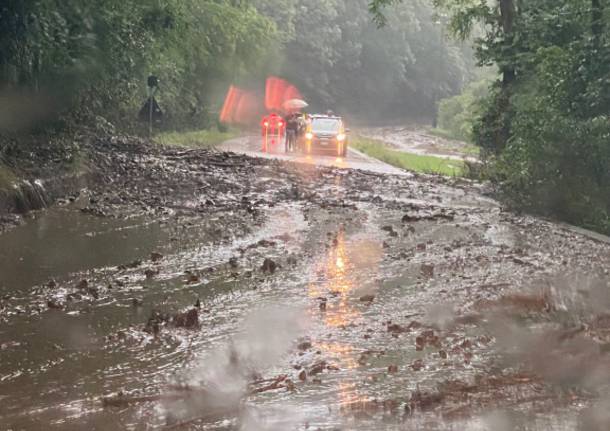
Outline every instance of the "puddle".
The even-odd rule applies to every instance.
[[[158,222],[148,222],[142,219],[119,220],[89,216],[72,209],[53,209],[34,214],[34,219],[0,236],[0,293],[22,293],[34,285],[43,283],[54,277],[95,268],[118,265],[148,256],[152,251],[165,248],[173,236],[172,230]]]

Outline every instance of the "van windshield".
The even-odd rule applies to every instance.
[[[339,133],[341,125],[340,120],[334,119],[314,119],[312,122],[312,131],[315,133]]]

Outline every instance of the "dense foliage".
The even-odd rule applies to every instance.
[[[282,33],[285,44],[282,61],[277,70],[299,87],[317,109],[330,108],[368,119],[429,118],[434,114],[436,101],[443,97],[456,94],[470,77],[474,65],[469,47],[465,44],[452,42],[443,35],[443,27],[429,0],[412,0],[396,7],[383,28],[379,28],[371,19],[368,0],[251,0],[257,8],[276,22]]]
[[[73,0],[3,0],[0,6],[0,96],[6,100],[2,105],[0,131],[30,129],[34,126],[48,127],[49,123],[62,117],[82,121],[98,114],[116,123],[127,126],[135,118],[140,105],[146,99],[146,77],[152,73],[159,76],[161,84],[159,96],[174,125],[205,120],[211,103],[225,90],[228,81],[263,72],[265,61],[277,37],[275,25],[253,8],[232,0],[113,0],[95,1]]]
[[[492,82],[491,78],[485,77],[470,83],[464,88],[461,94],[440,100],[438,111],[438,131],[451,138],[460,140],[471,143],[474,141],[474,129],[477,122],[477,118],[481,115],[482,105],[488,96],[490,83]]]
[[[133,124],[139,108],[146,97],[146,79],[149,74],[158,75],[161,83],[159,99],[168,117],[164,123],[170,127],[193,126],[204,127],[212,121],[230,82],[252,88],[261,85],[266,75],[276,73],[295,83],[315,106],[355,113],[373,112],[398,116],[430,115],[438,98],[459,92],[468,74],[469,64],[460,47],[441,38],[441,26],[436,24],[433,10],[426,0],[416,0],[398,8],[383,30],[378,30],[371,20],[366,0],[110,0],[95,2],[80,0],[4,0],[0,6],[0,95],[4,100],[0,114],[0,131],[45,128],[62,118],[61,127],[101,116],[120,126]]]
[[[503,77],[492,86],[489,97],[482,106],[483,112],[474,128],[474,138],[487,156],[489,174],[515,204],[544,213],[557,215],[568,221],[610,233],[610,29],[607,25],[610,13],[606,0],[499,0],[491,2],[476,0],[434,0],[438,7],[451,14],[451,29],[459,36],[469,35],[477,22],[483,25],[484,33],[476,42],[477,57],[481,65],[496,65]],[[373,0],[374,12],[384,12],[381,6],[394,2],[390,0]]]

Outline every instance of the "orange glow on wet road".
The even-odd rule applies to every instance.
[[[326,325],[333,327],[340,327],[354,323],[360,316],[359,308],[356,304],[358,299],[355,290],[363,286],[358,284],[364,282],[363,277],[374,273],[381,257],[381,246],[375,242],[363,241],[348,244],[345,238],[345,232],[341,230],[334,239],[333,246],[329,249],[325,258],[316,269],[319,279],[309,284],[309,296],[313,298],[326,297],[328,301],[326,311],[323,316]],[[364,268],[364,274],[360,273]]]

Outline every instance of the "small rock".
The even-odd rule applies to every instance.
[[[53,299],[51,299],[47,301],[47,305],[49,309],[60,310],[64,308],[64,305],[58,301]]]
[[[153,262],[157,262],[161,260],[164,256],[160,253],[156,252],[152,252],[150,256],[151,261]]]
[[[299,374],[298,376],[299,380],[304,382],[305,381],[307,380],[307,374],[305,370],[302,370]]]
[[[189,284],[195,284],[200,282],[200,278],[196,274],[190,273],[188,273],[187,276],[186,283]]]
[[[199,327],[199,320],[198,309],[194,308],[186,312],[177,314],[173,319],[173,322],[176,327],[189,329],[193,329]]]
[[[423,369],[424,368],[424,364],[423,360],[420,359],[415,361],[409,366],[415,371],[419,371]]]
[[[261,269],[263,272],[273,274],[277,270],[278,266],[276,262],[271,259],[267,258],[266,258],[263,263]]]
[[[85,279],[84,279],[80,281],[79,282],[76,287],[80,290],[84,290],[88,288],[88,281]]]
[[[376,296],[371,294],[369,295],[365,295],[361,297],[360,298],[360,302],[372,303],[374,301],[375,297]]]
[[[309,341],[304,341],[298,345],[298,349],[302,351],[304,351],[308,350],[312,348],[312,343]]]
[[[87,293],[93,297],[95,299],[99,299],[99,291],[97,287],[91,287],[87,289]]]
[[[392,226],[383,226],[381,229],[385,231],[389,234],[390,237],[398,237],[398,233],[396,232]]]
[[[434,276],[434,269],[435,269],[434,265],[430,264],[422,264],[421,269],[421,273],[424,277],[429,278],[433,278]]]
[[[412,215],[410,214],[405,214],[402,218],[402,222],[405,223],[410,223],[415,222],[421,220],[421,217]]]
[[[387,331],[394,334],[397,334],[409,332],[409,329],[406,328],[398,324],[389,324],[387,327]]]
[[[327,362],[322,360],[314,364],[309,370],[309,375],[314,375],[322,373],[327,367]]]
[[[285,382],[286,389],[291,392],[292,392],[296,389],[295,386],[295,385],[292,380],[288,379]]]
[[[388,367],[388,373],[397,373],[398,371],[398,366],[396,365],[391,365],[389,366]]]
[[[151,317],[149,318],[145,327],[143,331],[150,333],[154,335],[158,335],[162,326],[169,321],[169,315],[162,313],[157,310],[153,310]]]
[[[466,339],[461,343],[460,347],[464,349],[471,349],[473,346],[472,340]]]
[[[146,277],[146,279],[153,279],[157,274],[158,276],[158,271],[156,271],[152,269],[148,269],[144,271],[144,273]]]

